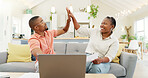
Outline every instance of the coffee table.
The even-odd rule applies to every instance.
[[[11,72],[0,72],[0,75],[5,75],[6,77],[6,75],[11,77],[9,78],[18,78],[26,75],[27,76],[28,74],[31,75],[38,75],[39,73],[25,73]],[[117,78],[112,74],[86,74],[85,78]],[[27,77],[26,77],[26,78],[27,78]]]

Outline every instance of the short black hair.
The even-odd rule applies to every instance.
[[[35,27],[34,23],[37,18],[39,18],[39,16],[36,16],[32,17],[29,21],[29,25],[31,29],[34,29],[34,25]]]
[[[115,17],[111,17],[107,16],[106,18],[110,20],[112,24],[112,26],[113,24],[115,29],[116,26],[116,20],[113,18]]]

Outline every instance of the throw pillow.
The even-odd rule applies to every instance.
[[[120,64],[119,63],[119,58],[121,54],[123,48],[125,48],[126,44],[119,44],[119,48],[117,53],[115,57],[112,61],[112,62]]]
[[[19,45],[8,43],[8,57],[7,62],[31,62],[31,53],[29,47],[29,45]]]

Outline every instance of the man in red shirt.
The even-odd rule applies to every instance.
[[[46,23],[45,23],[41,17],[37,16],[33,17],[29,20],[29,24],[30,28],[34,30],[35,32],[28,41],[28,42],[30,46],[30,50],[31,52],[36,58],[37,59],[38,54],[55,54],[53,47],[53,41],[54,37],[58,36],[67,32],[69,28],[70,22],[71,21],[69,15],[68,16],[68,17],[66,25],[63,29],[57,30],[48,30]],[[36,66],[35,64],[36,70],[37,73],[38,71],[38,63],[37,63],[38,61],[36,60]],[[68,12],[68,11],[66,8],[67,12]]]

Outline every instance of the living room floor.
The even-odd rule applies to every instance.
[[[148,70],[148,53],[144,53],[144,55],[143,60],[138,60],[137,63],[136,67],[133,78],[148,78],[148,72],[147,74]]]

